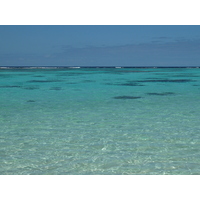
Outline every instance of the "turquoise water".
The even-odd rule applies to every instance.
[[[107,175],[136,174],[200,174],[200,68],[190,68],[73,68],[65,69],[0,69],[0,174],[25,174],[90,175],[103,174]]]

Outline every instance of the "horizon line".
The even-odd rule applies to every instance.
[[[200,68],[200,66],[77,66],[79,65],[75,66],[58,66],[60,65],[54,66],[50,66],[52,65],[46,66],[23,66],[18,65],[14,66],[0,66],[0,69],[18,68],[33,68],[31,69],[35,68],[39,68],[37,69],[44,68]]]

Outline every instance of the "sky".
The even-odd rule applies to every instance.
[[[0,66],[200,66],[200,26],[196,25],[109,25],[0,25]]]

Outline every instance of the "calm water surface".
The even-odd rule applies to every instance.
[[[98,174],[118,175],[125,174],[200,174],[200,73],[200,69],[190,68],[129,68],[110,69],[102,68],[83,68],[73,69],[0,69],[0,174],[53,174],[72,175],[79,174],[83,175]]]

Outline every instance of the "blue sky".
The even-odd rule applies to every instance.
[[[200,26],[184,25],[174,25],[170,26],[152,25],[147,26],[143,25],[116,25],[96,26],[92,25],[82,26],[77,25],[71,26],[72,25],[38,26],[9,26],[0,25],[0,66],[200,66]]]

